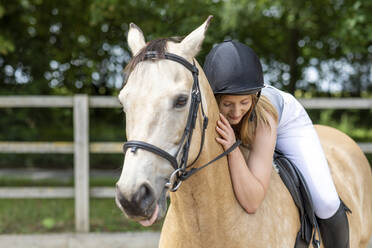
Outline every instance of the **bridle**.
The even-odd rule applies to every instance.
[[[143,141],[139,141],[133,140],[125,142],[123,148],[125,154],[130,147],[132,153],[136,153],[136,149],[143,149],[162,157],[170,162],[174,170],[169,179],[169,181],[165,186],[170,188],[170,191],[175,192],[180,186],[182,182],[198,171],[202,169],[231,152],[238,146],[240,145],[241,141],[237,140],[230,148],[206,164],[198,168],[193,168],[187,171],[187,168],[191,167],[199,158],[203,148],[205,137],[205,132],[208,125],[208,118],[205,114],[203,107],[198,77],[199,73],[194,61],[192,64],[180,56],[170,53],[165,53],[164,56],[160,56],[156,51],[150,51],[145,54],[144,60],[155,59],[166,59],[174,61],[181,64],[191,72],[193,77],[193,82],[191,94],[191,101],[185,129],[179,147],[174,155],[172,155],[166,151],[158,147]],[[189,151],[198,113],[199,106],[200,104],[203,120],[202,133],[200,146],[198,154],[193,162],[188,165],[188,161]],[[182,156],[179,164],[177,159],[182,149]]]

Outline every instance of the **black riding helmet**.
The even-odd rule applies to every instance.
[[[215,46],[209,53],[206,58],[203,69],[208,80],[215,95],[220,94],[245,95],[248,94],[257,94],[258,100],[261,94],[261,90],[264,86],[262,67],[258,57],[250,47],[239,42],[230,40],[227,40]],[[248,119],[252,122],[255,117],[255,109],[257,102],[252,106],[252,110]]]
[[[262,67],[258,57],[251,48],[237,41],[227,40],[215,46],[209,53],[206,58],[203,69],[208,80],[213,90],[214,94],[237,94],[235,95],[251,94],[259,92],[264,86]]]

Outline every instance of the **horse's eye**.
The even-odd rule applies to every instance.
[[[186,95],[180,95],[178,96],[177,96],[174,102],[173,107],[176,108],[180,108],[184,107],[187,103],[188,99],[188,96]]]

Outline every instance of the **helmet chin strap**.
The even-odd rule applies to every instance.
[[[257,94],[257,101],[255,102],[252,110],[249,117],[249,122],[251,122],[255,119],[256,115],[255,108],[259,100],[261,93],[261,89]]]

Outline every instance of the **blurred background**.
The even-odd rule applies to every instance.
[[[147,40],[164,37],[186,35],[204,22],[209,15],[214,16],[207,32],[205,41],[197,59],[202,65],[205,56],[214,45],[228,38],[236,39],[252,47],[261,59],[266,82],[291,93],[300,98],[330,97],[335,98],[372,98],[372,0],[207,0],[73,0],[67,1],[37,0],[0,0],[0,96],[30,95],[69,96],[76,94],[87,94],[91,96],[117,96],[123,81],[123,69],[131,57],[126,40],[129,23],[134,22],[142,29]],[[74,203],[72,199],[39,200],[0,199],[0,233],[27,233],[66,232],[74,230]],[[0,141],[73,141],[73,112],[71,108],[0,108]],[[23,186],[73,186],[73,154],[14,154],[0,153],[0,186],[6,187]],[[340,129],[358,142],[372,142],[372,109],[323,109],[308,111],[314,123],[326,124]],[[120,108],[94,109],[89,110],[90,125],[89,136],[90,141],[125,142],[125,118]],[[92,232],[109,231],[129,231],[146,230],[137,224],[128,221],[122,216],[113,199],[91,199],[90,228]],[[90,186],[113,186],[120,174],[123,158],[122,154],[90,154],[91,179]],[[160,230],[161,222],[151,229]],[[366,154],[371,164],[372,155]]]

